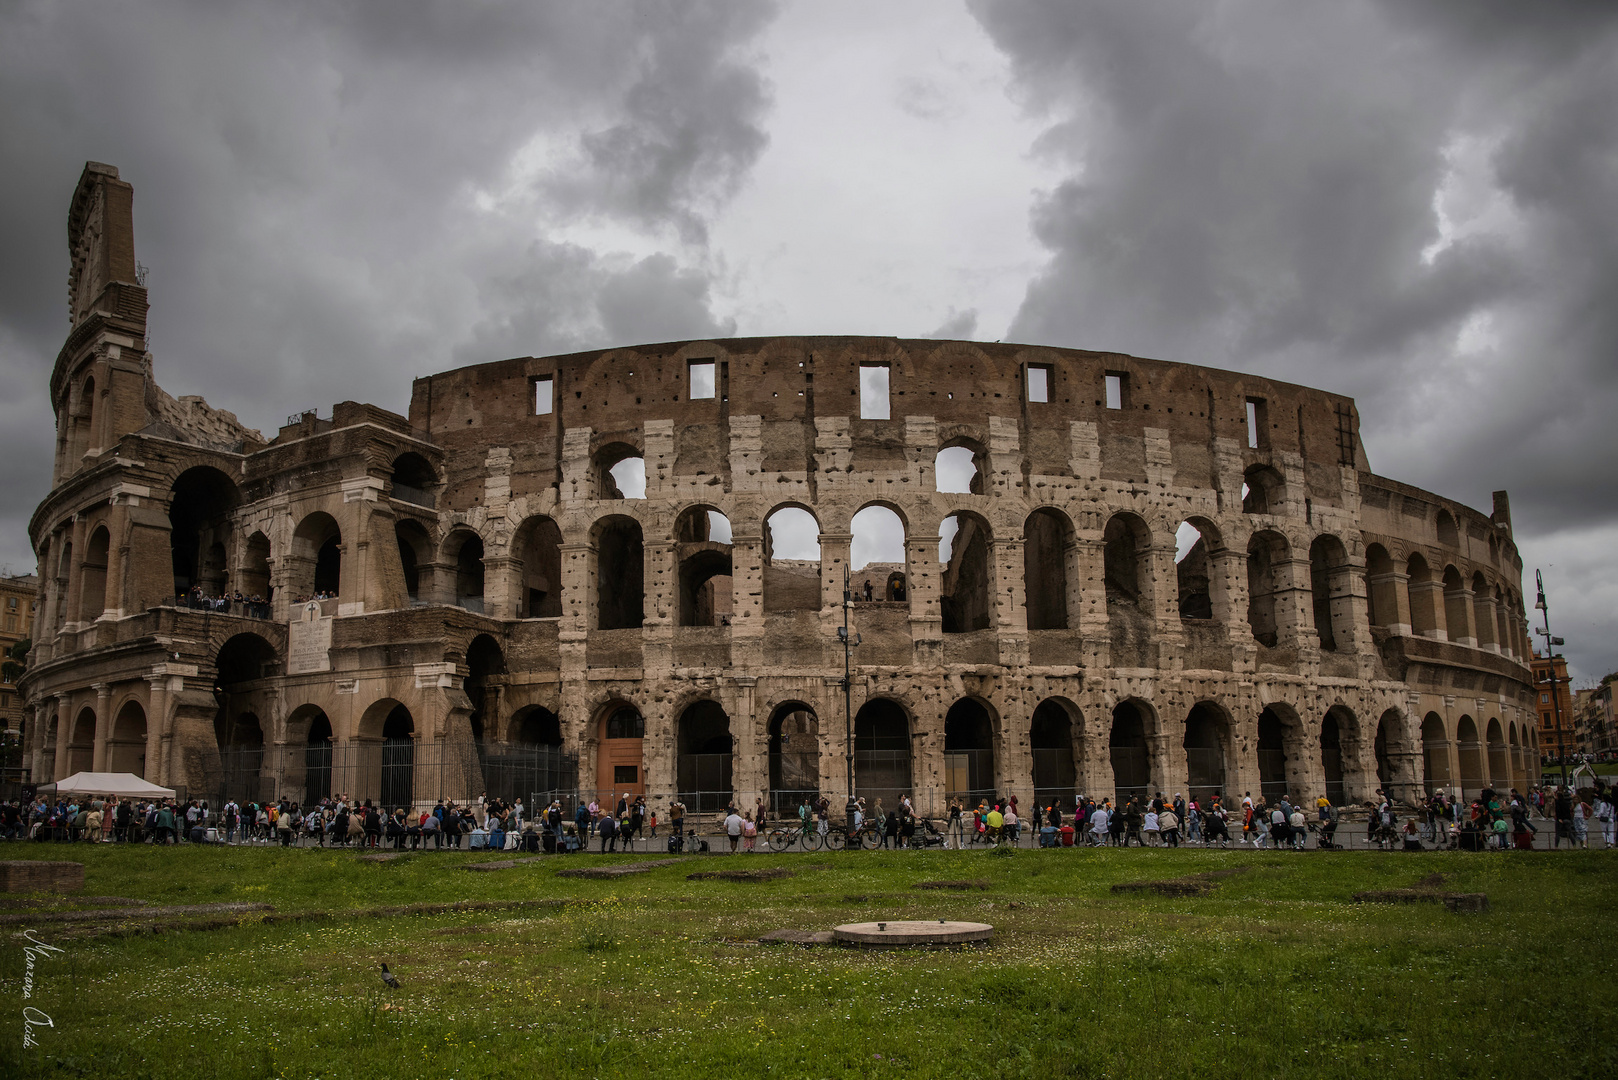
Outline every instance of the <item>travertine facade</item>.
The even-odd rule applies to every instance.
[[[198,792],[315,795],[326,789],[423,801],[498,786],[489,769],[535,748],[569,763],[580,789],[718,798],[847,792],[842,593],[859,511],[880,506],[895,515],[893,565],[855,569],[851,690],[857,786],[938,809],[948,793],[1017,792],[1022,799],[1141,790],[1366,794],[1524,782],[1538,771],[1519,564],[1503,492],[1490,516],[1369,472],[1351,399],[1248,375],[1081,350],[881,338],[770,338],[671,343],[484,364],[415,380],[408,418],[350,402],[298,418],[267,441],[195,399],[163,395],[143,346],[146,293],[135,283],[129,188],[107,166],[88,166],[72,204],[73,326],[51,381],[59,418],[57,485],[32,522],[44,594],[28,693],[35,777],[119,766]],[[175,592],[271,595],[267,619],[173,606]],[[967,491],[939,492],[940,454],[969,457]],[[792,521],[808,522],[819,562],[786,541]],[[645,497],[635,495],[625,460],[643,461]]]

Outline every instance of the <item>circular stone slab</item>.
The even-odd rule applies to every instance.
[[[986,943],[992,940],[994,929],[990,924],[936,920],[902,920],[897,921],[853,923],[836,926],[833,931],[834,940],[843,945],[870,948],[933,948]]]

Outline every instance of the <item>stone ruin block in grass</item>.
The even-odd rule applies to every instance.
[[[0,861],[0,892],[40,892],[63,893],[76,892],[84,887],[84,865],[76,862],[56,861],[17,860],[13,861]]]

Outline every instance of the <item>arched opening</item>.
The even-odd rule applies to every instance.
[[[1343,726],[1353,726],[1352,715],[1339,705],[1328,710],[1323,719],[1320,734],[1320,749],[1326,797],[1333,805],[1342,805],[1346,800],[1346,789],[1343,756]]]
[[[1435,712],[1429,712],[1424,718],[1421,729],[1425,788],[1430,792],[1448,791],[1452,785],[1450,766],[1449,740],[1442,717]]]
[[[1280,473],[1272,467],[1261,465],[1251,465],[1244,471],[1243,502],[1243,512],[1249,514],[1281,514],[1285,504],[1285,482]]]
[[[407,519],[396,523],[395,532],[406,600],[412,606],[422,605],[428,602],[430,589],[424,589],[423,568],[427,566],[429,575],[432,558],[432,542],[424,526],[419,522]]]
[[[96,385],[94,376],[86,377],[81,385],[76,406],[72,411],[72,441],[69,448],[71,459],[67,464],[69,473],[83,465],[83,459],[92,449],[97,449],[95,425]]]
[[[814,710],[805,703],[795,701],[781,704],[773,711],[768,726],[769,810],[772,814],[791,817],[804,799],[815,800],[819,790],[819,760],[818,719]]]
[[[990,628],[993,610],[993,576],[989,551],[991,533],[987,522],[978,515],[962,511],[946,516],[940,528],[939,564],[943,569],[940,584],[940,608],[943,633],[966,633]]]
[[[79,619],[83,622],[94,621],[102,615],[107,607],[107,583],[109,552],[109,533],[105,527],[97,527],[89,537],[80,571],[81,578]]]
[[[900,602],[907,600],[907,592],[906,579],[903,572],[893,571],[888,574],[885,587],[886,600]]]
[[[794,611],[816,611],[820,609],[822,596],[820,529],[818,521],[811,512],[801,506],[785,506],[774,510],[766,517],[764,534],[763,601],[766,614]]]
[[[1332,535],[1322,535],[1315,538],[1310,547],[1310,566],[1313,620],[1320,649],[1325,652],[1350,651],[1353,643],[1351,574],[1347,551],[1341,540]]]
[[[873,597],[884,596],[889,600],[904,599],[904,593],[896,596],[883,587],[897,575],[902,583],[907,567],[905,523],[893,509],[882,505],[869,505],[858,511],[851,520],[851,585],[856,594],[863,595],[864,583],[872,584]]]
[[[638,709],[626,703],[616,702],[603,709],[598,719],[597,797],[611,799],[614,793],[644,794],[646,790],[643,768],[644,719]]]
[[[734,609],[733,566],[730,522],[723,514],[711,508],[699,506],[686,509],[677,520],[675,532],[679,588],[679,626],[727,626]]]
[[[276,794],[263,776],[264,732],[257,712],[260,707],[275,709],[275,692],[268,680],[277,675],[279,659],[272,645],[255,633],[237,634],[226,641],[215,658],[216,671],[213,694],[217,706],[214,723],[217,751],[220,756],[223,790],[218,794],[241,802],[273,799]]]
[[[270,565],[271,545],[267,537],[261,532],[256,531],[248,539],[245,546],[244,557],[239,579],[239,589],[250,602],[262,604],[270,602],[273,598],[270,582]]]
[[[1510,787],[1512,775],[1508,749],[1500,721],[1496,718],[1490,718],[1485,729],[1489,769],[1489,787]]]
[[[317,510],[302,519],[294,532],[292,546],[290,584],[296,601],[337,596],[340,590],[342,545],[341,531],[335,519],[329,514]]]
[[[1228,778],[1227,765],[1231,748],[1231,724],[1227,711],[1209,700],[1195,703],[1187,717],[1183,743],[1187,765],[1188,796],[1205,808],[1210,805],[1213,797],[1224,793]]]
[[[469,530],[462,529],[452,531],[446,543],[446,554],[453,553],[455,571],[454,605],[479,614],[484,611],[485,569],[483,559],[485,547],[480,536]]]
[[[1050,508],[1040,508],[1029,515],[1024,526],[1024,590],[1028,630],[1056,630],[1069,628],[1069,590],[1068,561],[1073,542],[1073,531],[1065,514]]]
[[[1366,561],[1368,621],[1372,627],[1391,628],[1398,623],[1398,582],[1395,567],[1386,549],[1381,544],[1370,544],[1366,550]]]
[[[1459,782],[1465,798],[1473,797],[1487,785],[1484,750],[1476,723],[1469,715],[1462,715],[1457,723],[1456,738],[1460,770]]]
[[[81,772],[92,771],[94,762],[94,747],[96,727],[96,716],[93,709],[85,706],[78,714],[72,727],[68,747],[68,759],[66,770],[58,770],[63,777]]]
[[[116,717],[108,743],[106,757],[109,772],[130,773],[144,778],[147,741],[147,719],[144,709],[138,701],[128,700],[120,709]]]
[[[679,797],[689,810],[696,812],[712,812],[724,809],[732,799],[733,742],[728,715],[718,703],[711,700],[701,700],[688,707],[680,717],[676,736],[677,754],[676,768]]]
[[[1452,515],[1446,510],[1441,509],[1438,513],[1436,521],[1437,538],[1440,545],[1453,549],[1459,548],[1459,535],[1456,522]]]
[[[1078,741],[1074,737],[1075,730],[1082,730],[1079,712],[1071,703],[1048,697],[1037,706],[1031,719],[1030,744],[1032,759],[1032,778],[1036,804],[1043,808],[1059,801],[1070,808],[1074,805],[1079,771]]]
[[[1148,797],[1153,781],[1151,759],[1147,741],[1148,729],[1154,726],[1144,703],[1131,699],[1119,703],[1113,710],[1109,741],[1109,748],[1114,780],[1114,797],[1117,805],[1125,807],[1130,799]]]
[[[1264,646],[1273,648],[1279,644],[1279,628],[1277,616],[1277,602],[1284,585],[1282,578],[1289,555],[1289,547],[1285,538],[1275,531],[1263,531],[1254,535],[1249,542],[1247,566],[1248,588],[1248,621],[1255,639]]]
[[[467,676],[464,682],[464,690],[471,705],[469,720],[480,768],[487,770],[490,738],[497,740],[502,729],[501,714],[501,697],[506,684],[507,667],[503,652],[495,638],[487,634],[479,634],[469,643],[466,654]],[[490,785],[485,774],[485,787]]]
[[[1442,588],[1438,578],[1430,569],[1424,558],[1419,553],[1410,555],[1406,570],[1409,607],[1413,634],[1420,636],[1443,637],[1443,610],[1440,600]]]
[[[875,698],[862,705],[855,717],[854,745],[855,793],[873,806],[876,799],[881,798],[886,809],[895,809],[900,798],[910,792],[912,780],[909,718],[903,708],[891,699]]]
[[[516,610],[525,618],[556,618],[562,615],[561,533],[557,523],[547,515],[528,518],[518,530],[512,546],[520,563],[520,568],[515,568],[519,583]]]
[[[632,518],[616,515],[601,519],[594,528],[596,560],[597,628],[603,630],[640,628],[644,620],[644,553],[642,529],[639,522]]]
[[[541,705],[529,705],[515,712],[508,724],[504,741],[491,748],[484,761],[484,779],[488,791],[506,799],[522,798],[533,815],[560,793],[577,790],[577,760],[564,753],[560,719],[555,712]]]
[[[1215,586],[1212,559],[1214,552],[1223,550],[1223,545],[1217,529],[1205,519],[1187,520],[1180,524],[1176,532],[1176,571],[1179,613],[1182,620],[1212,620],[1215,616],[1213,597]]]
[[[310,806],[332,797],[333,747],[333,729],[329,718],[323,710],[311,706],[306,718],[308,729],[304,742],[304,784],[303,805]],[[289,718],[289,729],[293,721]]]
[[[437,473],[424,456],[414,452],[406,452],[395,459],[392,466],[391,483],[391,497],[400,501],[431,508],[435,506],[438,483]]]
[[[172,571],[176,596],[186,594],[195,587],[208,596],[218,596],[226,591],[226,555],[224,547],[230,540],[233,513],[242,500],[237,486],[224,472],[211,467],[199,466],[184,471],[174,482],[169,510]]]
[[[946,800],[960,799],[963,806],[974,806],[983,800],[993,801],[995,797],[994,742],[994,722],[983,704],[972,698],[963,698],[950,707],[945,718],[944,760]]]
[[[1257,726],[1257,759],[1259,771],[1261,793],[1267,803],[1277,801],[1289,792],[1288,775],[1289,758],[1287,752],[1287,724],[1280,711],[1272,706],[1265,708],[1259,716]]]
[[[1481,572],[1477,572],[1473,575],[1471,587],[1477,648],[1498,652],[1498,640],[1496,633],[1495,603],[1492,592]]]
[[[383,723],[380,789],[380,805],[386,810],[402,807],[409,809],[414,805],[415,729],[412,715],[404,705],[399,704],[390,711]]]
[[[1452,565],[1444,567],[1443,578],[1444,607],[1447,635],[1450,640],[1466,645],[1476,645],[1476,636],[1467,631],[1472,611],[1472,598],[1458,569]]]
[[[600,499],[645,499],[645,464],[641,451],[634,446],[624,443],[613,443],[599,449],[595,456],[597,487]]]
[[[935,489],[941,493],[983,494],[986,471],[987,454],[983,447],[974,440],[962,438],[950,441],[935,455]]]

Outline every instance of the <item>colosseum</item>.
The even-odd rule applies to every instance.
[[[1245,374],[1078,349],[869,337],[788,337],[676,342],[480,364],[414,380],[407,416],[352,401],[295,416],[269,439],[201,401],[159,389],[146,343],[147,296],[134,261],[131,188],[111,166],[88,164],[70,202],[70,330],[50,378],[58,432],[53,489],[30,522],[44,595],[25,691],[35,781],[89,769],[137,772],[192,797],[316,799],[336,791],[402,805],[478,794],[644,793],[652,803],[794,805],[808,793],[910,795],[933,814],[950,798],[1016,793],[1021,801],[1156,792],[1328,795],[1338,802],[1530,782],[1539,772],[1520,568],[1504,491],[1487,514],[1369,471],[1352,399]]]

